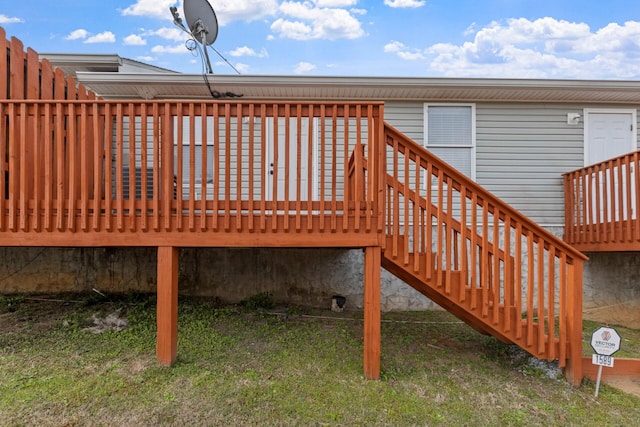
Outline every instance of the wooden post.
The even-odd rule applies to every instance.
[[[380,378],[380,345],[381,335],[380,294],[380,283],[381,251],[381,247],[365,247],[364,296],[364,373],[366,378],[375,380]]]
[[[568,280],[569,288],[567,303],[568,320],[567,329],[569,344],[569,353],[565,370],[565,375],[568,382],[574,386],[578,386],[581,384],[583,375],[582,364],[582,314],[583,306],[582,302],[583,292],[583,261],[579,259],[574,259],[574,263],[569,266]]]
[[[178,288],[178,248],[174,247],[158,247],[157,266],[157,358],[160,365],[169,366],[175,362],[177,355],[177,328]]]

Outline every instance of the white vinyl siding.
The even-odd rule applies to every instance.
[[[582,167],[584,159],[584,126],[582,121],[576,125],[567,125],[567,112],[580,112],[587,108],[597,106],[580,104],[508,103],[475,103],[475,181],[535,221],[546,226],[562,226],[564,222],[564,192],[562,174]],[[426,128],[423,116],[424,102],[390,102],[385,104],[385,120],[418,143],[423,143],[423,133]],[[619,106],[600,106],[596,108],[622,108]]]
[[[472,179],[475,179],[475,143],[476,135],[475,104],[425,104],[424,111],[425,147],[439,157]]]

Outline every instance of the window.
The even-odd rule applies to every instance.
[[[475,181],[475,141],[476,137],[475,124],[475,104],[425,104],[425,147],[439,157]]]

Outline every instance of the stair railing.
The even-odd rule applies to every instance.
[[[585,256],[555,236],[389,125],[385,123],[385,140],[387,145],[386,222],[387,246],[383,255],[396,259],[431,286],[437,288],[456,304],[466,306],[499,337],[519,344],[536,357],[552,360],[558,359],[561,366],[569,368],[568,376],[579,382],[581,377],[582,269]],[[460,276],[455,290],[453,275]]]

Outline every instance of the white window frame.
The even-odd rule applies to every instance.
[[[427,150],[431,147],[442,148],[470,148],[470,178],[475,181],[476,179],[476,149],[477,141],[476,118],[476,103],[425,103],[423,112],[424,116],[424,138],[423,145]],[[429,112],[429,107],[471,107],[471,145],[467,145],[457,144],[453,145],[449,144],[429,144],[428,126]]]

